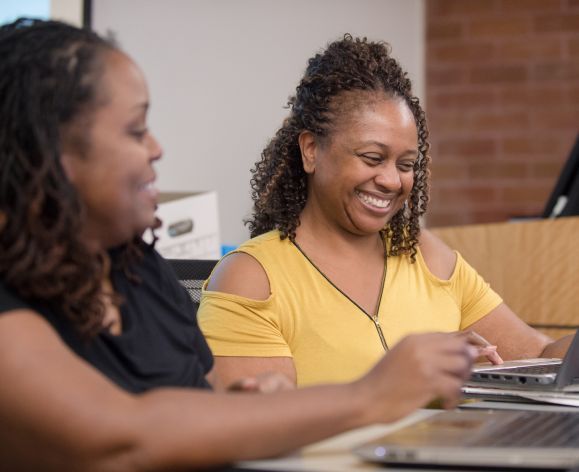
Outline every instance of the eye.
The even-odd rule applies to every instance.
[[[383,157],[377,154],[358,154],[358,157],[362,159],[363,161],[372,166],[376,166],[382,163],[383,161]]]
[[[130,131],[130,135],[134,137],[137,141],[143,141],[145,137],[148,132],[148,128],[142,128],[138,129],[134,129]]]
[[[399,163],[398,164],[398,168],[403,172],[412,172],[414,169],[415,161],[404,161]]]

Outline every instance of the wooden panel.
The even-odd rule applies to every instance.
[[[574,334],[576,330],[577,329],[566,329],[548,328],[544,328],[538,327],[537,330],[547,335],[554,339],[558,339],[562,337],[567,335]]]
[[[543,220],[438,228],[431,230],[451,247],[459,251],[463,256],[491,285],[520,317],[530,324],[552,325],[570,327],[579,326],[579,217],[571,217],[552,220]]]

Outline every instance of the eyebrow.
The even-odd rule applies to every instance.
[[[391,151],[391,147],[386,144],[383,143],[378,141],[370,140],[371,141],[366,141],[361,143],[361,146],[374,145],[378,146],[379,147],[383,150],[389,153]],[[418,157],[419,154],[418,149],[407,149],[406,151],[402,152],[401,156],[411,155],[417,157]]]

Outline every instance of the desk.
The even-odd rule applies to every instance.
[[[276,459],[240,462],[236,466],[236,470],[296,472],[304,471],[313,472],[349,472],[379,470],[384,470],[402,472],[425,472],[425,468],[417,469],[406,467],[402,468],[386,467],[361,461],[351,451],[355,446],[374,439],[419,420],[440,412],[440,410],[420,410],[395,423],[370,426],[344,433],[306,447],[292,455]],[[550,411],[569,411],[578,412],[577,408],[563,406],[506,402],[484,402],[469,403],[464,407],[471,408],[519,409]],[[455,468],[453,472],[460,472]]]
[[[377,438],[394,430],[439,412],[439,410],[420,410],[395,423],[370,426],[344,433],[306,447],[295,454],[277,459],[241,462],[236,467],[241,470],[264,471],[287,471],[334,472],[349,472],[375,470],[397,470],[363,462],[351,453],[352,448],[367,441]],[[413,470],[405,467],[403,472],[410,472]]]

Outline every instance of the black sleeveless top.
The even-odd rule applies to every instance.
[[[110,250],[112,266],[111,280],[116,292],[121,295],[123,301],[120,307],[123,331],[119,336],[103,331],[89,341],[83,340],[65,317],[47,308],[40,303],[21,299],[0,282],[0,313],[15,309],[32,309],[45,318],[54,328],[68,347],[77,355],[96,368],[121,388],[134,393],[144,392],[156,387],[174,387],[211,388],[204,377],[213,367],[213,357],[196,321],[196,307],[168,264],[152,247],[143,244],[144,258],[131,269],[140,279],[140,283],[130,282],[121,269],[114,269],[121,251]]]

